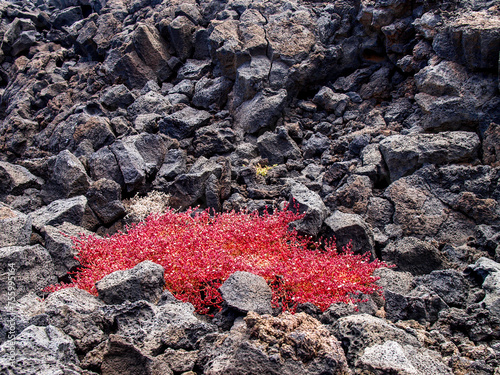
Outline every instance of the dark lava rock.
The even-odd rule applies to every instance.
[[[235,309],[240,312],[246,313],[250,311],[253,311],[259,314],[268,314],[272,313],[271,301],[272,293],[266,281],[262,277],[246,272],[239,271],[231,275],[223,284],[219,289],[225,302],[228,307]]]
[[[108,304],[119,304],[125,301],[136,301],[143,300],[155,302],[160,298],[165,282],[163,276],[164,270],[161,266],[149,261],[144,261],[133,268],[129,270],[121,271],[116,271],[106,276],[96,283],[96,288],[101,299]]]
[[[429,273],[437,269],[443,268],[445,260],[443,256],[436,247],[429,243],[412,237],[406,237],[388,245],[382,252],[382,256],[383,260],[397,266],[397,270],[402,271],[407,271],[415,275],[420,275]]]
[[[0,262],[2,274],[12,276],[2,278],[1,283],[1,289],[3,292],[0,296],[0,300],[2,304],[7,303],[8,299],[7,289],[9,281],[14,283],[15,289],[15,299],[19,298],[31,292],[40,293],[42,289],[50,285],[57,283],[57,278],[55,277],[54,266],[50,255],[47,250],[40,245],[35,245],[31,246],[13,246],[0,248]]]

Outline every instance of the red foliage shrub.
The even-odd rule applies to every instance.
[[[372,294],[380,289],[374,282],[378,279],[372,275],[374,270],[386,265],[376,260],[370,263],[368,255],[354,255],[349,247],[339,254],[333,241],[320,248],[319,244],[308,238],[299,237],[296,231],[289,229],[289,224],[303,216],[287,210],[259,216],[258,213],[233,212],[211,215],[207,212],[196,213],[192,210],[182,213],[169,210],[163,214],[149,216],[146,221],[133,226],[125,233],[118,233],[108,238],[97,238],[91,235],[74,240],[82,268],[74,277],[74,284],[52,287],[52,290],[67,286],[76,286],[96,295],[95,283],[111,272],[128,269],[147,259],[164,266],[166,286],[178,299],[192,303],[199,313],[210,313],[221,307],[222,299],[218,289],[229,276],[236,271],[247,271],[264,277],[273,290],[273,305],[284,310],[294,310],[299,303],[311,302],[324,311],[334,302],[358,301],[357,293]]]

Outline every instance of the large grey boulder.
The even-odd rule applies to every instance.
[[[137,52],[133,50],[124,53],[118,48],[108,50],[107,57],[103,64],[103,69],[104,73],[113,79],[124,82],[126,86],[131,88],[140,89],[149,81],[158,78],[155,72],[150,66],[146,65]]]
[[[453,62],[447,61],[443,61],[436,65],[428,66],[420,70],[415,76],[415,82],[419,91],[435,96],[442,96],[446,95],[455,96],[459,96],[465,82],[469,78],[466,70],[463,66]]]
[[[21,166],[2,161],[0,161],[0,195],[7,194],[21,194],[25,189],[32,188],[39,188],[43,184],[43,180],[35,176],[25,168]]]
[[[154,91],[149,91],[138,97],[135,100],[127,109],[127,112],[130,117],[135,119],[138,115],[153,114],[157,114],[163,116],[167,115],[170,111],[172,106],[168,99],[162,95],[158,92]]]
[[[156,302],[161,295],[165,282],[163,276],[164,271],[163,267],[150,261],[144,261],[131,269],[122,271],[116,271],[106,276],[96,283],[96,288],[99,294],[99,298],[108,304],[120,304],[126,301],[136,301],[143,300]]]
[[[36,43],[36,39],[39,35],[36,31],[36,25],[30,20],[16,17],[13,22],[8,25],[2,40],[3,44],[2,48],[5,52],[9,52],[12,56],[16,56],[21,53],[27,51],[32,45]]]
[[[198,129],[195,133],[195,137],[193,141],[193,144],[195,148],[195,155],[209,157],[216,154],[225,154],[234,150],[236,141],[236,133],[230,128],[231,124],[228,122],[221,122],[223,123],[214,124]]]
[[[208,73],[210,69],[211,65],[211,60],[200,60],[188,59],[181,68],[177,71],[177,78],[180,82],[184,79],[194,80],[198,80]]]
[[[80,353],[85,353],[93,349],[107,339],[107,335],[104,331],[105,313],[104,308],[105,304],[100,300],[86,291],[78,288],[66,288],[52,293],[44,300],[42,305],[38,309],[38,314],[44,314],[49,324],[59,328],[73,340],[77,351]]]
[[[424,93],[416,93],[415,100],[424,114],[422,117],[421,126],[428,131],[439,131],[474,130],[479,123],[481,114],[478,110],[476,100],[468,96],[435,96]]]
[[[219,289],[227,306],[240,312],[245,313],[253,311],[259,314],[272,314],[272,309],[271,305],[272,291],[263,277],[246,272],[239,271],[232,274],[223,284]]]
[[[380,144],[375,143],[371,143],[364,147],[361,152],[360,155],[362,162],[362,166],[356,168],[356,174],[364,175],[369,177],[375,184],[379,184],[383,185],[387,183],[389,179],[389,175],[386,164],[384,160],[383,156],[380,150]]]
[[[230,79],[234,79],[239,58],[240,59],[246,58],[241,52],[243,45],[239,35],[239,21],[229,18],[219,23],[215,24],[208,38],[211,57],[216,66],[216,69],[222,73],[222,75]]]
[[[86,358],[82,361],[82,365],[89,367],[99,367],[103,374],[116,375],[164,374],[165,375],[173,375],[172,371],[164,361],[162,361],[162,356],[154,357],[143,352],[138,346],[131,343],[128,337],[111,334],[107,340],[94,350],[88,354]]]
[[[230,91],[233,85],[232,81],[224,77],[220,77],[212,79],[210,78],[204,77],[198,81],[195,86],[195,92],[192,101],[194,106],[206,109],[222,109],[225,105]]]
[[[157,29],[151,25],[139,23],[133,34],[132,39],[135,50],[140,58],[155,74],[162,82],[167,79],[172,75],[172,70],[168,64],[168,62],[171,56],[168,50],[168,46],[164,39],[160,35]]]
[[[70,26],[79,20],[83,19],[82,8],[78,6],[67,7],[67,8],[56,11],[52,17],[52,24],[54,28],[60,29],[66,26]]]
[[[292,226],[301,233],[312,236],[317,236],[324,221],[328,215],[328,210],[318,193],[312,191],[302,184],[298,183],[293,183],[290,189],[289,208],[295,211],[297,207],[297,212],[306,215],[301,219],[293,222]]]
[[[218,328],[211,324],[203,322],[194,315],[194,307],[190,304],[175,300],[156,305],[143,300],[130,303],[124,303],[120,305],[110,305],[106,307],[107,317],[116,323],[116,334],[127,338],[129,342],[135,345],[144,353],[150,355],[158,355],[165,347],[190,351],[198,349],[200,340],[203,336],[216,332]]]
[[[58,374],[77,375],[82,373],[73,341],[59,329],[50,325],[43,327],[32,325],[24,330],[13,342],[9,341],[5,342],[0,348],[0,372],[7,374],[21,375]]]
[[[471,70],[495,70],[497,61],[497,53],[500,47],[500,34],[499,30],[500,20],[498,16],[491,15],[483,11],[460,11],[444,22],[442,27],[438,28],[438,34],[434,37],[432,46],[434,50],[440,58],[457,62],[464,65]]]
[[[413,282],[415,286],[424,286],[439,295],[447,305],[453,307],[464,308],[466,305],[469,292],[469,286],[463,273],[453,269],[448,269],[446,270],[437,270],[433,271],[429,274],[416,277]]]
[[[63,199],[85,194],[89,188],[90,180],[83,165],[77,157],[73,155],[70,151],[66,150],[60,152],[57,156],[49,160],[48,166],[50,177],[43,186],[41,194],[44,201],[47,204],[59,199]]]
[[[55,122],[51,124],[43,130],[36,137],[40,148],[46,149],[52,152],[56,153],[67,150],[70,150],[75,153],[81,143],[85,143],[89,142],[94,150],[97,150],[104,146],[111,144],[116,138],[111,127],[110,122],[107,117],[90,115],[87,113],[96,111],[98,114],[100,109],[95,109],[89,104],[90,109],[82,112],[72,114],[63,121]]]
[[[124,186],[124,181],[122,173],[116,157],[115,155],[108,146],[101,148],[90,156],[89,163],[90,175],[93,180],[107,179],[112,180],[119,184],[120,186]]]
[[[359,215],[346,213],[336,210],[334,213],[324,220],[328,232],[335,237],[338,250],[347,245],[352,241],[352,250],[356,253],[369,253],[374,258],[375,254],[373,232],[369,226]]]
[[[287,90],[283,89],[276,91],[278,92],[265,89],[257,94],[254,98],[243,103],[235,112],[235,125],[236,129],[240,129],[245,133],[253,134],[264,128],[268,128],[273,126],[281,114],[284,107],[287,94]]]
[[[302,149],[304,153],[304,158],[308,159],[322,154],[322,153],[330,148],[331,141],[328,137],[320,133],[316,133],[306,140],[304,140],[302,145]]]
[[[373,184],[369,177],[355,174],[354,174],[347,177],[342,185],[335,190],[334,195],[334,202],[337,209],[344,212],[362,215],[366,213],[370,199],[373,195]]]
[[[437,248],[430,243],[414,237],[405,237],[386,246],[382,251],[382,257],[384,261],[396,265],[398,271],[406,271],[416,275],[420,275],[427,274],[435,270],[443,268],[445,261],[444,257]]]
[[[268,54],[274,61],[279,56],[280,59],[290,65],[298,63],[306,59],[316,42],[314,34],[316,30],[316,23],[313,21],[314,17],[311,10],[304,9],[302,15],[298,12],[289,12],[285,11],[276,13],[268,16],[266,26],[265,24],[266,36],[268,43]],[[293,22],[298,13],[300,14],[301,22]]]
[[[410,345],[418,348],[422,346],[418,339],[411,334],[389,322],[383,319],[366,314],[360,314],[340,318],[332,327],[334,334],[338,340],[344,343],[344,348],[348,362],[353,365],[357,359],[362,356],[365,349],[371,346],[384,343],[389,340],[395,341],[403,345]]]
[[[176,177],[174,181],[167,186],[166,190],[171,196],[169,202],[170,206],[183,209],[195,205],[196,202],[207,195],[207,183],[211,175],[215,176],[218,182],[216,192],[211,189],[209,194],[216,194],[220,198],[227,199],[230,190],[231,167],[228,159],[213,157],[209,159],[202,156],[196,160],[188,173],[182,174]]]
[[[53,262],[47,250],[40,245],[35,245],[31,246],[18,246],[4,247],[0,248],[0,271],[5,276],[0,281],[0,290],[3,292],[0,295],[0,303],[4,304],[7,303],[9,296],[7,293],[9,283],[14,286],[14,297],[18,299],[31,292],[38,293],[48,286],[57,283],[57,278],[55,275]]]
[[[135,98],[125,85],[121,84],[119,85],[115,85],[108,88],[104,91],[100,100],[103,105],[111,110],[115,110],[118,108],[126,108],[134,102]]]
[[[207,112],[203,110],[198,110],[191,107],[186,107],[181,110],[167,116],[159,122],[159,126],[160,132],[176,139],[182,139],[193,136],[195,131],[201,127],[208,125],[211,115]]]
[[[410,176],[401,178],[390,185],[385,191],[385,195],[394,205],[393,224],[397,225],[404,236],[411,236],[423,239],[432,237],[458,245],[465,243],[469,237],[474,235],[475,227],[474,221],[461,212],[473,211],[473,208],[480,204],[485,208],[485,214],[495,207],[487,205],[481,198],[466,194],[465,199],[459,200],[463,190],[474,190],[478,185],[479,181],[489,187],[488,181],[491,175],[487,173],[481,173],[477,167],[465,167],[452,165],[439,168],[431,166],[424,167]],[[462,190],[455,190],[452,182],[456,180],[457,186],[465,186]],[[456,208],[464,207],[456,211],[449,209],[453,201]],[[481,179],[475,180],[470,175],[481,176]],[[478,220],[484,220],[484,214],[481,219],[478,215]],[[475,200],[476,206],[471,205]],[[493,211],[490,215],[494,215]]]
[[[465,162],[475,160],[480,146],[480,140],[476,133],[469,132],[458,131],[435,134],[396,135],[388,137],[380,143],[380,150],[388,167],[390,173],[391,181],[395,181],[400,178],[413,172],[425,163],[440,164]]]
[[[381,344],[377,344],[369,347],[364,350],[363,354],[356,363],[356,368],[362,370],[368,371],[371,373],[393,373],[409,375],[442,374],[453,375],[452,369],[445,365],[444,360],[438,352],[427,350],[420,350],[410,345],[402,345],[396,341],[389,340]]]
[[[232,102],[231,104],[232,108],[238,108],[243,102],[251,99],[260,91],[264,88],[264,82],[268,77],[271,66],[271,61],[265,56],[253,56],[250,61],[243,64],[236,70],[236,77],[232,93]]]
[[[117,141],[110,146],[110,150],[114,155],[122,175],[127,192],[133,192],[141,188],[145,184],[147,179],[153,176],[158,170],[163,162],[166,152],[166,144],[163,138],[157,134],[142,133],[138,135],[129,136]]]
[[[125,209],[121,201],[121,186],[114,181],[106,179],[101,179],[96,181],[92,182],[86,195],[90,207],[97,216],[104,224],[108,224],[112,223],[126,214]]]
[[[57,200],[31,213],[33,227],[39,231],[46,225],[52,225],[52,226],[68,222],[78,226],[85,225],[85,216],[88,215],[87,208],[87,199],[83,196],[78,196],[72,198]]]
[[[31,217],[12,209],[7,205],[0,202],[0,226],[2,229],[0,232],[0,247],[15,246],[23,246],[29,244],[32,231],[32,222]]]
[[[340,93],[336,93],[330,88],[325,86],[321,88],[317,94],[313,97],[313,102],[323,108],[328,112],[333,113],[338,117],[341,117],[350,101],[349,97],[345,94]]]
[[[186,171],[186,160],[187,156],[185,150],[176,149],[172,149],[167,151],[163,164],[162,164],[154,182],[154,186],[159,187],[163,186],[167,182],[171,181],[180,174],[185,173]]]
[[[267,159],[270,164],[283,164],[290,159],[301,159],[301,153],[300,149],[284,127],[278,127],[275,132],[268,131],[261,135],[257,140],[257,145],[261,156]]]
[[[419,286],[405,295],[388,291],[384,294],[385,298],[385,303],[384,308],[386,312],[386,318],[395,322],[401,320],[414,320],[424,324],[436,322],[441,311],[450,308],[435,292],[423,286]]]
[[[170,40],[177,53],[177,55],[183,62],[191,56],[194,48],[193,41],[193,35],[196,28],[195,24],[187,17],[183,15],[179,15],[168,24],[168,31],[170,38]]]
[[[80,265],[79,261],[74,258],[78,255],[78,251],[74,247],[72,236],[77,238],[81,235],[91,235],[91,232],[79,226],[66,222],[56,226],[47,225],[42,227],[41,232],[45,242],[45,247],[51,256],[54,266],[56,276],[60,278],[66,276],[69,271],[73,271],[76,267]]]

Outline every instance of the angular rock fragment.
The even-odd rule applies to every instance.
[[[371,346],[365,349],[363,354],[356,363],[356,368],[363,369],[375,373],[379,372],[382,373],[415,374],[428,374],[432,373],[453,375],[452,369],[445,365],[444,360],[438,353],[427,350],[419,350],[410,345],[402,345],[398,342],[389,340],[384,343]]]
[[[34,375],[44,373],[62,373],[74,375],[82,373],[73,341],[59,329],[50,325],[43,327],[32,325],[24,330],[21,334],[17,336],[13,343],[9,342],[4,343],[0,348],[0,371],[6,373],[17,375]],[[11,350],[15,352],[15,361],[12,360]]]
[[[157,187],[161,189],[164,183],[171,181],[180,174],[186,172],[186,151],[176,149],[172,149],[167,151],[164,161],[157,174],[154,184]]]
[[[469,292],[469,287],[463,273],[453,269],[449,269],[447,270],[434,270],[429,274],[416,277],[413,282],[417,286],[422,285],[438,294],[448,306],[461,308],[465,307]]]
[[[170,39],[177,53],[177,56],[183,61],[191,57],[193,50],[193,34],[196,28],[194,23],[187,17],[183,15],[179,15],[169,23],[168,28]]]
[[[383,260],[397,266],[397,270],[402,271],[407,271],[415,275],[421,275],[429,273],[434,270],[442,268],[445,263],[444,255],[440,254],[438,249],[431,244],[413,237],[407,237],[390,244],[382,251],[382,256]]]
[[[165,282],[163,276],[164,271],[163,267],[150,261],[144,261],[133,268],[129,270],[121,271],[116,271],[106,276],[96,283],[96,288],[99,294],[99,298],[108,304],[120,304],[126,301],[135,301],[144,300],[154,302],[158,300],[162,292]]]
[[[480,143],[478,136],[475,133],[458,131],[456,132],[447,132],[436,134],[399,135],[391,136],[383,140],[380,144],[380,150],[388,167],[392,181],[411,173],[421,166],[426,163],[440,164],[464,162],[465,161],[472,161],[476,158]]]
[[[317,236],[324,221],[328,215],[328,210],[319,195],[309,189],[304,184],[296,183],[291,186],[289,204],[290,209],[295,210],[296,204],[298,213],[305,214],[303,218],[297,221],[293,222],[292,226],[301,233],[312,236]]]
[[[93,180],[98,180],[103,178],[112,180],[122,186],[124,185],[124,179],[118,163],[117,159],[115,155],[111,150],[109,146],[105,146],[90,156],[89,163],[90,175]]]
[[[198,110],[191,107],[185,107],[185,108],[165,117],[159,124],[160,132],[176,139],[182,139],[193,136],[196,130],[204,126],[208,125],[211,115],[207,112],[203,110]]]
[[[264,278],[247,272],[238,271],[232,274],[223,284],[219,289],[227,306],[243,313],[253,311],[259,314],[272,314],[272,309],[271,304],[272,292]]]
[[[198,81],[195,86],[195,92],[192,101],[194,106],[206,109],[218,108],[219,109],[223,108],[227,100],[227,97],[233,85],[232,81],[224,77],[212,79],[204,77]]]
[[[230,128],[230,124],[227,122],[222,122],[224,123],[215,124],[200,128],[195,133],[193,144],[195,148],[195,155],[209,157],[215,154],[225,154],[234,150],[236,139],[236,133]]]
[[[29,245],[32,231],[32,221],[31,217],[12,209],[7,205],[0,202],[0,227],[2,228],[0,231],[0,247],[17,246]]]
[[[466,272],[476,277],[482,285],[482,287],[486,294],[482,302],[483,302],[487,309],[496,319],[500,319],[500,264],[490,259],[482,257],[476,263],[469,266]]]
[[[119,108],[126,108],[133,103],[135,99],[132,93],[128,89],[125,85],[121,84],[109,88],[104,92],[100,100],[103,105],[108,108],[112,110]]]
[[[261,156],[267,159],[270,164],[284,164],[287,160],[294,159],[301,159],[301,153],[300,149],[295,142],[289,135],[286,129],[280,126],[274,133],[269,131],[260,136],[257,140],[257,145]]]
[[[331,231],[336,240],[337,248],[341,249],[352,241],[352,250],[356,253],[368,253],[375,258],[374,242],[372,230],[360,216],[356,214],[343,213],[343,212],[336,210],[333,214],[326,218],[324,222],[329,231]]]
[[[37,210],[30,214],[34,228],[39,231],[46,225],[57,225],[65,222],[69,222],[75,225],[80,226],[85,223],[85,218],[87,207],[87,199],[83,196],[78,196],[72,198],[57,200],[44,207]]]
[[[90,351],[107,339],[107,335],[103,332],[105,319],[104,303],[96,297],[84,290],[77,288],[65,288],[50,294],[39,308],[37,313],[43,313],[46,318],[48,323],[60,329],[72,339],[75,345],[77,352],[84,353]]]
[[[83,228],[67,222],[65,222],[60,225],[56,226],[47,225],[42,227],[41,234],[43,236],[45,243],[45,247],[49,253],[54,264],[55,274],[60,278],[66,277],[68,272],[73,270],[80,265],[79,261],[74,258],[78,255],[78,251],[74,247],[72,237],[77,237],[82,234],[89,235],[93,233]]]
[[[403,295],[387,291],[384,295],[386,299],[384,307],[386,314],[386,318],[395,322],[401,320],[415,320],[423,324],[436,322],[441,311],[449,308],[449,306],[434,292],[423,286],[419,286],[411,291],[407,294]]]
[[[313,102],[322,107],[327,111],[333,113],[338,117],[342,116],[350,100],[348,96],[344,94],[335,93],[333,90],[328,87],[322,87],[318,93],[313,97]]]
[[[93,182],[90,186],[86,196],[90,207],[97,216],[104,224],[108,224],[112,223],[121,217],[125,215],[125,208],[121,201],[121,186],[112,180],[100,179],[100,180]]]
[[[2,292],[0,295],[0,303],[5,304],[8,300],[8,295],[6,291],[10,290],[14,287],[15,298],[19,299],[30,292],[39,293],[47,286],[57,283],[57,279],[55,275],[53,262],[47,250],[40,245],[35,245],[31,246],[13,246],[0,248],[0,270],[3,275],[10,275],[9,277],[5,277],[0,280],[0,289]],[[9,281],[13,284],[8,288]]]
[[[21,194],[25,190],[29,188],[38,188],[43,184],[43,180],[35,176],[25,168],[21,166],[0,161],[0,185],[1,195],[6,194]]]
[[[243,103],[236,111],[235,114],[236,127],[243,130],[246,133],[253,134],[264,128],[272,127],[280,115],[284,107],[287,94],[286,90],[283,89],[276,92],[268,90],[264,90],[260,92],[252,99]]]
[[[403,345],[410,345],[418,348],[423,345],[412,335],[402,329],[398,328],[393,324],[382,319],[365,314],[359,314],[341,318],[333,325],[333,333],[338,340],[343,342],[345,346],[346,358],[350,364],[354,364],[358,358],[362,356],[365,349],[374,345],[382,344],[388,340],[395,341]]]
[[[44,202],[47,204],[56,200],[68,198],[86,193],[90,184],[90,180],[83,165],[77,157],[73,155],[69,150],[63,150],[55,157],[49,161],[50,178],[43,187],[41,192]]]
[[[138,55],[146,65],[152,69],[160,80],[164,81],[170,77],[172,73],[172,71],[168,63],[170,56],[166,42],[161,37],[157,29],[146,24],[139,24],[133,35],[133,44]]]
[[[179,70],[177,74],[177,78],[181,81],[184,79],[197,80],[203,77],[209,71],[211,64],[211,60],[200,60],[188,59],[185,63]]]

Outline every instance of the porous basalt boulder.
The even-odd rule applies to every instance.
[[[150,261],[145,261],[140,263],[130,270],[120,271],[116,271],[106,276],[96,283],[96,288],[101,299],[108,304],[119,304],[125,301],[134,301],[145,300],[154,302],[158,300],[162,292],[165,282],[163,276],[164,271],[163,267]]]

